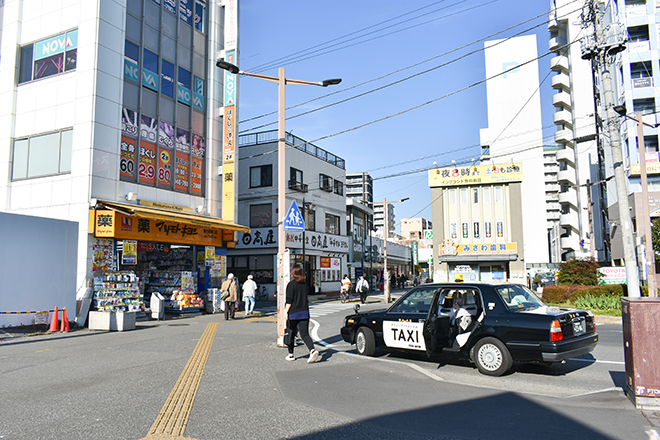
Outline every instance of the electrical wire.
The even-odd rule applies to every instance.
[[[289,107],[285,110],[293,109],[336,94],[345,92],[372,82],[377,81],[401,72],[410,69],[468,47],[477,43],[485,41],[502,33],[513,29],[543,16],[547,16],[548,12],[543,13],[489,35],[476,40],[422,61],[396,70],[376,78],[371,79],[351,87],[335,91]],[[549,23],[550,19],[546,21],[520,32],[504,40],[505,41],[521,34],[532,30]],[[277,113],[277,111],[276,111],[250,118],[239,122],[239,124],[244,123],[272,115]],[[241,133],[248,131],[253,131],[266,126],[275,124],[273,122],[268,124],[243,130]],[[558,17],[560,18],[567,16],[581,9],[576,9]],[[485,50],[485,48],[481,49],[470,53],[471,54]],[[567,6],[578,1],[575,0],[566,5]],[[449,63],[445,63],[437,67],[441,67]],[[466,57],[464,56],[456,60]],[[301,116],[297,114],[295,117]],[[374,90],[385,88],[383,87]],[[287,119],[292,119],[293,117]]]

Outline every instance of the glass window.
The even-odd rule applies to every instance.
[[[260,166],[254,167],[250,167],[250,188],[268,187],[272,185],[272,163],[267,165]]]
[[[71,172],[72,141],[72,130],[69,130],[61,132],[60,147],[60,167],[59,172],[62,173]]]
[[[139,82],[139,47],[127,40],[125,42],[124,69],[124,78],[128,79],[135,82]]]
[[[478,204],[479,202],[479,188],[473,188],[472,191],[472,198],[473,204]]]
[[[197,1],[195,5],[195,9],[194,26],[197,31],[201,32],[205,32],[206,9],[206,5],[198,1]]]
[[[480,236],[479,226],[479,222],[474,222],[473,227],[473,232],[474,238],[479,238]]]
[[[497,223],[497,236],[499,237],[503,237],[503,222],[499,221]]]
[[[309,203],[306,203],[306,205],[304,208],[303,212],[305,223],[305,229],[311,231],[315,231],[315,210],[311,208]]]
[[[336,180],[334,180],[334,193],[341,196],[343,195],[343,182]]]
[[[25,82],[32,80],[33,51],[34,46],[31,43],[30,45],[24,46],[20,48],[19,80],[19,84]]]
[[[491,195],[490,187],[483,187],[483,192],[482,190],[483,195],[482,199],[484,204],[490,204],[490,193]]]
[[[502,186],[495,186],[494,189],[494,202],[497,203],[502,203]]]
[[[162,60],[161,63],[161,93],[172,98],[174,97],[174,65],[168,61]]]
[[[272,226],[272,204],[260,204],[256,205],[250,205],[250,227],[268,227]]]
[[[466,222],[462,223],[462,234],[463,238],[468,238],[469,236],[469,227],[468,223],[464,223]]]
[[[460,203],[463,205],[468,203],[468,192],[467,188],[461,188],[460,191]]]
[[[486,238],[490,238],[492,234],[491,227],[491,222],[485,222],[485,230]]]
[[[143,53],[143,72],[142,85],[151,89],[157,92],[159,90],[157,78],[158,78],[158,55],[144,48]]]
[[[434,297],[438,290],[437,288],[423,288],[412,291],[403,297],[392,306],[388,313],[412,313],[427,314],[429,311]]]
[[[514,310],[533,309],[541,307],[545,305],[537,295],[532,291],[521,285],[510,285],[499,287],[495,289],[502,299],[507,305],[510,310]]]
[[[13,180],[25,179],[70,172],[71,168],[72,130],[64,130],[66,131],[51,133],[34,137],[27,139],[21,139],[14,142],[12,177]]]
[[[183,21],[189,25],[192,25],[192,5],[194,0],[179,0],[179,18]]]
[[[340,217],[335,215],[329,214],[325,214],[326,226],[326,230],[325,232],[330,234],[339,235],[340,233]]]
[[[301,183],[303,182],[303,172],[300,170],[294,168],[290,168],[290,180],[294,182]]]
[[[67,71],[75,70],[77,62],[77,29],[21,47],[20,50],[19,73],[18,80],[19,84],[36,79],[44,78]]]
[[[456,195],[456,188],[452,188],[450,189],[449,190],[449,201],[450,205],[456,205],[456,200],[457,202]]]
[[[177,89],[177,100],[182,103],[186,105],[190,106],[191,102],[191,72],[181,67],[178,68]]]
[[[20,140],[16,140],[14,143],[13,158],[12,179],[14,180],[23,179],[27,178],[28,152],[28,139],[24,139]]]
[[[172,13],[172,14],[176,14],[176,0],[163,0],[163,6],[165,10]]]

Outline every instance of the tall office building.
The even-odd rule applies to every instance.
[[[178,248],[182,270],[197,271],[196,247],[214,247],[217,257],[226,255],[226,247],[233,245],[234,230],[248,230],[235,224],[234,164],[235,76],[216,68],[215,59],[221,56],[236,64],[238,57],[238,0],[211,2],[203,0],[6,0],[1,3],[0,116],[0,209],[13,213],[78,221],[77,299],[89,297],[93,272],[135,264],[122,254],[129,249],[137,251],[137,266],[152,267],[146,259]]]
[[[382,204],[374,204],[374,215],[373,217],[374,229],[379,237],[392,237],[395,232],[395,210],[393,204],[387,204],[387,225],[385,225],[385,216],[384,205]]]
[[[482,164],[491,165],[496,169],[521,162],[523,175],[521,190],[521,201],[525,264],[544,264],[549,262],[545,179],[538,176],[544,176],[544,158],[539,83],[536,38],[532,35],[505,40],[486,41],[485,46],[485,58],[487,83],[487,98],[488,128],[481,129]]]
[[[365,172],[359,173],[350,173],[346,175],[346,197],[353,199],[370,208],[373,208],[373,179],[369,174]]]

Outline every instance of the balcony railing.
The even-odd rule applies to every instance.
[[[308,192],[308,185],[301,182],[296,181],[292,180],[288,180],[288,185],[289,189],[290,189],[302,192]]]
[[[311,143],[305,141],[300,138],[287,132],[285,138],[287,144],[340,168],[345,170],[345,160]],[[239,135],[239,147],[269,143],[273,143],[278,141],[277,130],[272,130],[264,132],[249,134]]]

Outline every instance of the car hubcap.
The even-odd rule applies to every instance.
[[[356,346],[359,353],[360,351],[360,353],[364,352],[365,344],[365,338],[362,332],[361,332],[357,334]]]
[[[502,356],[500,351],[495,345],[491,344],[486,344],[479,349],[478,356],[480,364],[486,369],[490,371],[497,370],[501,366],[502,362]]]

